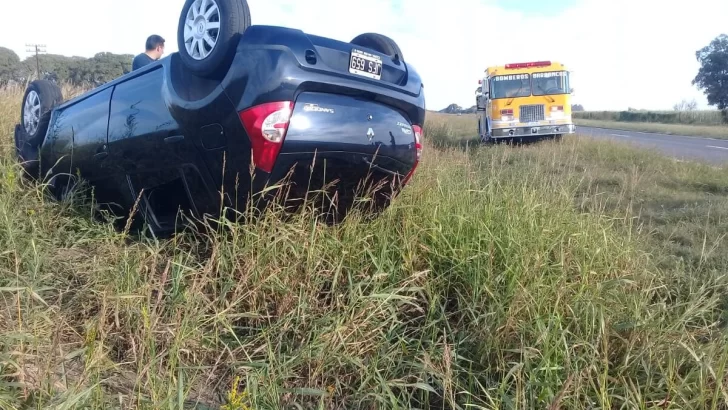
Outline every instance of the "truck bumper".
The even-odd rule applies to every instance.
[[[559,124],[557,125],[547,125],[528,127],[518,127],[494,129],[492,131],[492,138],[517,138],[533,136],[555,135],[566,134],[574,134],[576,131],[576,124]]]

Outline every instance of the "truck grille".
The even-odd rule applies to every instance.
[[[520,106],[520,117],[519,115],[520,122],[528,122],[541,121],[545,119],[544,109],[544,105],[542,104],[540,105],[524,105]]]

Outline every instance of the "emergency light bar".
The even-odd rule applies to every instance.
[[[542,67],[551,65],[551,61],[538,61],[536,62],[519,63],[507,64],[506,63],[505,68],[508,69],[526,68],[533,67]]]

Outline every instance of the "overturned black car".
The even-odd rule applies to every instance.
[[[16,125],[15,140],[18,156],[28,174],[45,180],[58,197],[77,181],[77,175],[92,185],[98,202],[115,203],[126,215],[137,203],[142,217],[154,235],[174,232],[178,208],[197,216],[219,215],[222,208],[243,210],[268,187],[287,180],[289,201],[305,196],[307,191],[333,182],[341,216],[353,204],[353,194],[364,183],[389,187],[377,194],[384,207],[411,177],[421,156],[420,135],[426,112],[422,81],[394,41],[384,35],[365,33],[347,42],[307,34],[292,28],[252,25],[246,0],[187,0],[180,15],[177,39],[179,51],[64,103],[59,87],[43,79],[29,84],[24,97],[20,124]]]

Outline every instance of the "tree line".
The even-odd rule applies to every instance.
[[[16,84],[24,85],[33,80],[38,78],[50,80],[60,83],[65,82],[81,86],[89,85],[96,86],[112,80],[131,71],[133,56],[128,54],[117,54],[106,52],[98,53],[90,58],[79,57],[75,56],[71,57],[53,54],[40,54],[36,61],[36,56],[31,56],[22,61],[14,51],[4,47],[0,47],[0,86]],[[40,70],[39,76],[36,74],[38,66]]]

